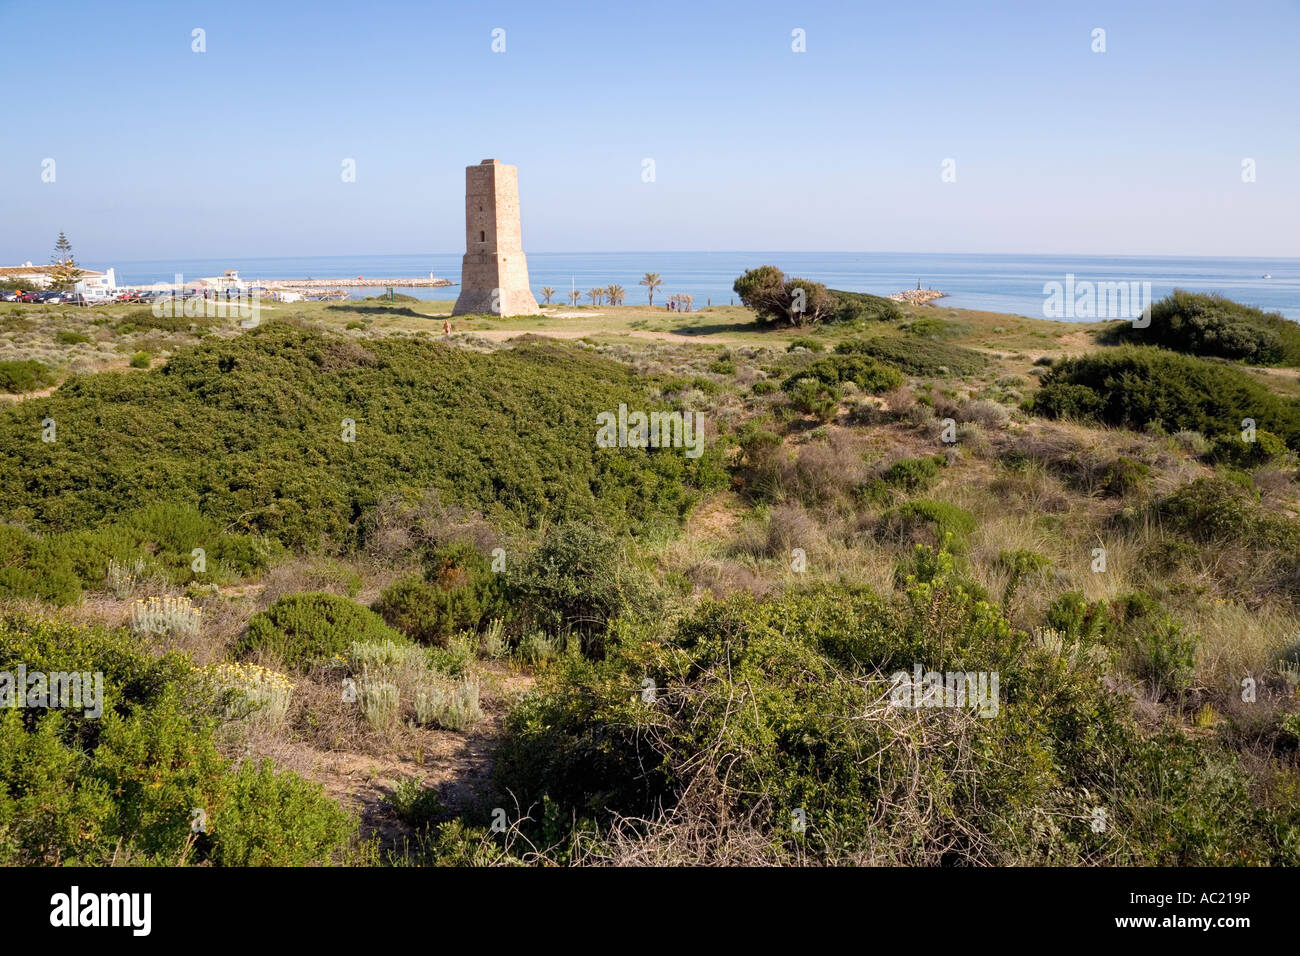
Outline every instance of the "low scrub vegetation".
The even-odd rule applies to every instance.
[[[736,324],[724,343],[711,331],[626,341],[593,333],[581,342],[408,334],[433,323],[408,302],[289,306],[251,333],[218,324],[149,329],[146,316],[114,305],[49,367],[86,368],[95,348],[117,369],[137,350],[159,357],[148,370],[73,375],[55,392],[0,411],[0,670],[102,670],[104,714],[57,706],[0,707],[0,863],[256,865],[878,864],[883,865],[1296,865],[1300,860],[1300,422],[1288,377],[1144,342],[1080,353],[1078,327],[909,306],[812,288],[825,313],[815,329],[755,328],[747,310],[718,305],[706,321]],[[597,414],[629,410],[701,410],[707,451],[596,447]],[[55,328],[28,329],[25,311],[8,326],[49,346]],[[752,277],[785,295],[790,281],[778,272]]]
[[[1180,352],[1238,360],[1257,365],[1300,365],[1300,327],[1276,313],[1267,313],[1217,295],[1197,294],[1176,289],[1172,294],[1152,305],[1149,324],[1139,326],[1131,322],[1121,322],[1109,327],[1104,338],[1108,342],[1153,345]]]
[[[55,382],[55,375],[52,369],[37,360],[0,360],[0,392],[19,393],[28,392],[47,387]]]
[[[1168,433],[1188,429],[1215,436],[1242,431],[1247,419],[1280,437],[1291,449],[1300,449],[1300,405],[1295,401],[1281,398],[1240,371],[1221,363],[1151,348],[1127,347],[1060,361],[1052,367],[1032,401],[1032,409],[1040,414],[1135,428],[1157,425]]]
[[[73,671],[103,674],[102,716],[91,718],[82,710],[46,707],[0,708],[0,863],[12,865],[186,865],[190,864],[299,866],[335,862],[353,839],[356,824],[319,787],[264,763],[234,764],[220,755],[213,738],[215,704],[201,692],[204,685],[185,658],[175,654],[156,659],[123,632],[58,624],[10,615],[0,620],[0,671]]]

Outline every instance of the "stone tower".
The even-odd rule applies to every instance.
[[[495,159],[485,159],[479,165],[466,167],[466,253],[463,259],[461,289],[452,314],[495,313],[505,316],[538,314],[540,310],[530,290],[525,256],[522,249],[517,170],[515,166],[501,164]]]

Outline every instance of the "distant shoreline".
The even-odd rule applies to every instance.
[[[648,272],[658,273],[662,283],[654,296],[691,293],[697,306],[735,304],[734,280],[746,270],[766,263],[834,289],[885,296],[914,289],[917,283],[944,291],[945,296],[930,302],[933,306],[1041,317],[1048,284],[1064,281],[1067,272],[1092,281],[1150,281],[1156,301],[1178,288],[1193,292],[1214,293],[1300,321],[1300,260],[1236,258],[1167,258],[969,255],[764,252],[727,252],[563,253],[529,252],[527,258],[530,286],[540,299],[540,290],[550,287],[566,302],[571,288],[583,293],[617,283],[627,290],[629,304],[649,301],[640,279]],[[146,286],[158,281],[171,282],[179,272],[187,279],[218,275],[227,269],[237,270],[244,281],[271,277],[290,286],[309,277],[322,284],[298,287],[313,290],[353,288],[353,296],[364,297],[387,285],[414,297],[454,298],[459,286],[419,287],[432,276],[459,282],[463,256],[459,253],[319,257],[175,259],[125,263],[86,261],[88,269],[115,266],[119,285]]]
[[[355,278],[339,279],[270,279],[244,280],[248,283],[274,289],[297,288],[379,287],[445,287],[457,285],[454,281],[444,278],[364,278],[359,276]]]

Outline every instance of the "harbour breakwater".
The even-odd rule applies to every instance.
[[[893,301],[904,302],[913,305],[923,305],[940,298],[945,297],[947,293],[933,289],[921,289],[917,288],[891,294],[887,297]]]
[[[388,287],[403,288],[426,287],[443,287],[457,285],[453,280],[431,276],[426,278],[367,278],[358,276],[354,278],[305,279],[282,279],[254,280],[253,284],[270,289],[338,289],[344,287]]]

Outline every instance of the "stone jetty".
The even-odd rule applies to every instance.
[[[888,296],[892,301],[905,302],[912,305],[923,305],[935,300],[946,296],[947,294],[941,291],[933,289],[921,289],[918,285],[918,288],[895,293]]]

